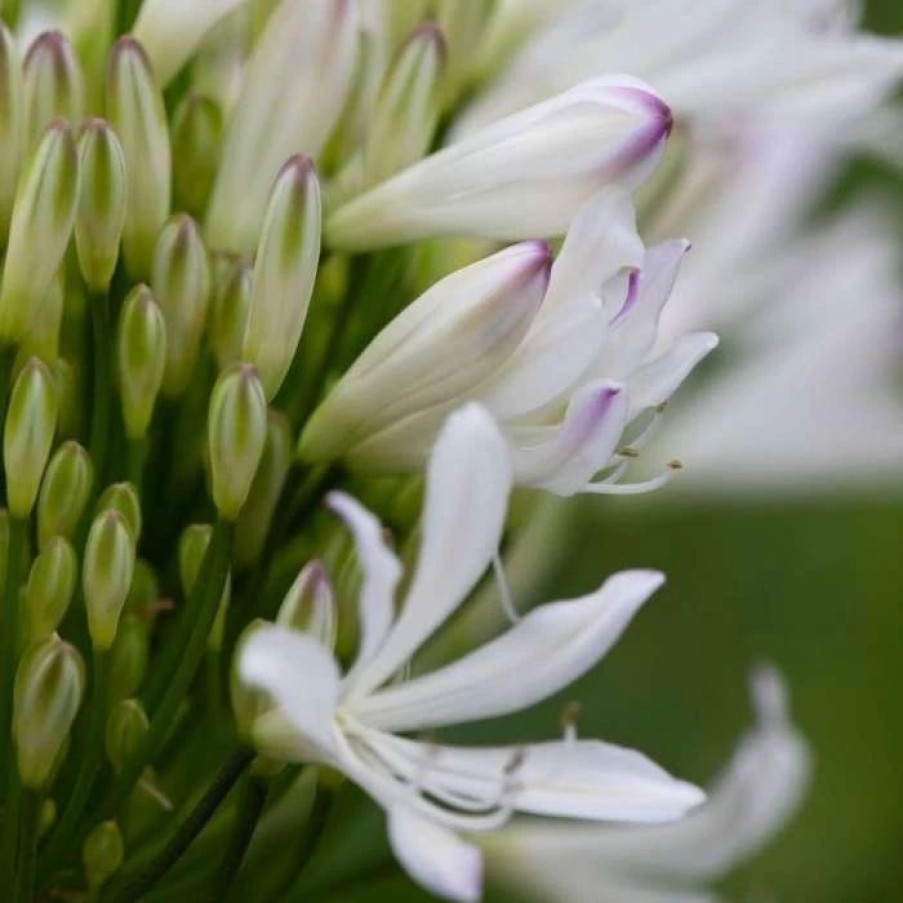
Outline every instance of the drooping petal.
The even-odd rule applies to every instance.
[[[572,819],[657,823],[675,820],[705,800],[705,794],[693,785],[677,780],[641,753],[598,741],[565,740],[517,747],[459,747],[429,744],[374,731],[366,739],[403,780],[420,782],[425,793],[452,806],[456,801],[481,807],[506,806],[521,812]]]
[[[473,903],[480,899],[482,891],[482,854],[478,848],[461,840],[454,832],[429,820],[400,805],[388,812],[388,832],[391,845],[396,857],[414,881],[430,892],[444,899]]]
[[[347,525],[353,533],[359,562],[363,575],[358,607],[361,639],[356,661],[349,675],[351,679],[358,669],[366,664],[385,637],[391,625],[394,613],[394,594],[402,572],[397,556],[388,548],[384,540],[382,527],[377,518],[352,498],[344,493],[334,492],[329,495],[327,502],[329,506]]]
[[[663,575],[653,571],[625,571],[609,578],[597,592],[579,599],[550,603],[534,610],[503,635],[445,667],[402,684],[386,688],[355,704],[355,713],[365,724],[389,730],[414,730],[493,717],[517,711],[545,698],[572,682],[594,664],[608,651],[642,603],[663,583]],[[447,559],[452,566],[459,557],[451,553]]]
[[[512,480],[508,449],[493,420],[481,405],[469,404],[449,418],[438,439],[428,466],[426,498],[422,522],[422,539],[416,571],[399,617],[383,645],[358,676],[350,694],[360,696],[374,689],[399,669],[431,634],[458,607],[486,569],[498,548]]]
[[[571,399],[562,423],[553,427],[511,428],[514,467],[518,483],[538,487],[562,496],[567,496],[580,492],[598,471],[608,466],[619,442],[627,419],[629,398],[621,385],[607,381],[587,385],[578,390]]]
[[[331,654],[312,637],[278,626],[265,625],[254,631],[240,647],[238,666],[240,680],[249,686],[267,692],[274,700],[285,717],[306,741],[328,754],[334,750],[333,720],[339,696],[340,676],[337,664]]]
[[[629,381],[631,408],[632,413],[663,404],[668,399],[700,361],[718,345],[718,338],[713,332],[689,333],[678,338],[666,352],[634,373]]]

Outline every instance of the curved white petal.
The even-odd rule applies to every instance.
[[[482,890],[482,854],[478,848],[463,841],[452,831],[400,805],[388,811],[388,835],[394,854],[413,880],[430,892],[444,899],[473,903],[481,898]]]
[[[613,320],[610,339],[596,371],[617,378],[622,378],[643,362],[655,343],[660,315],[668,300],[677,277],[680,264],[690,245],[684,239],[674,239],[655,246],[647,252],[637,278],[636,292],[628,298],[624,307]]]
[[[572,396],[562,423],[554,427],[527,428],[523,429],[511,428],[509,432],[513,443],[513,462],[518,483],[538,487],[562,496],[568,496],[580,492],[598,471],[608,466],[619,442],[626,423],[629,406],[628,396],[621,385],[607,381],[583,386]]]
[[[629,382],[631,409],[634,413],[650,407],[655,407],[667,401],[698,363],[718,345],[718,337],[713,333],[701,332],[688,334],[678,338],[668,351],[635,372],[631,377]]]
[[[384,541],[382,526],[376,517],[351,497],[343,493],[333,492],[327,497],[327,504],[347,525],[353,533],[363,578],[359,594],[358,611],[361,638],[355,664],[348,676],[352,680],[355,671],[365,665],[387,634],[394,616],[394,594],[402,572],[401,563]]]
[[[659,572],[636,570],[622,572],[609,578],[596,593],[574,600],[550,603],[532,611],[503,635],[443,668],[400,685],[386,688],[356,703],[355,714],[368,725],[391,730],[412,730],[488,718],[520,710],[545,698],[572,682],[600,659],[616,641],[636,611],[665,580]],[[454,562],[457,556],[450,554],[449,561]]]
[[[322,645],[309,636],[276,625],[265,625],[254,631],[242,645],[239,653],[238,668],[240,680],[247,685],[264,691],[272,697],[285,717],[307,741],[330,755],[334,750],[333,722],[340,691],[340,674],[334,658]]]
[[[507,806],[520,812],[575,819],[653,823],[673,821],[706,800],[700,788],[674,778],[640,752],[597,741],[564,740],[518,747],[458,747],[423,743],[374,731],[366,739],[397,775],[409,783],[419,783],[427,794],[447,802],[464,801],[483,807]]]
[[[497,550],[502,531],[512,479],[508,448],[493,420],[484,408],[472,402],[450,416],[439,436],[428,466],[426,497],[422,521],[422,539],[418,561],[410,588],[398,619],[382,646],[349,687],[349,694],[359,696],[377,687],[400,668],[432,633],[458,607],[486,569]]]

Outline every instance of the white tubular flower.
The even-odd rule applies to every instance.
[[[487,838],[484,844],[489,869],[503,883],[514,885],[545,903],[595,903],[601,899],[629,903],[715,903],[716,898],[696,888],[716,880],[755,855],[775,835],[798,808],[809,781],[811,766],[809,747],[789,719],[783,682],[772,668],[763,668],[752,675],[752,694],[757,716],[756,725],[742,738],[729,765],[710,789],[707,802],[682,820],[671,825],[624,827],[521,822]]]
[[[332,133],[352,88],[357,56],[357,8],[354,0],[284,0],[272,14],[248,65],[242,90],[228,123],[220,167],[208,211],[207,236],[211,247],[249,255],[255,247],[273,183],[283,164],[296,153],[316,158]]]
[[[609,188],[590,201],[576,217],[552,270],[547,291],[548,250],[534,242],[516,245],[441,280],[392,321],[365,350],[311,418],[300,439],[300,454],[314,463],[340,458],[355,469],[399,473],[422,467],[445,417],[467,400],[480,400],[500,423],[511,452],[517,482],[567,496],[579,492],[628,493],[660,486],[669,473],[642,484],[617,484],[625,466],[612,460],[628,437],[632,457],[648,436],[643,420],[656,421],[657,411],[717,340],[711,333],[689,333],[661,351],[655,349],[658,319],[675,279],[687,242],[674,240],[645,251],[635,229],[633,208],[626,193]]]
[[[326,222],[327,244],[347,250],[365,250],[438,235],[461,234],[508,240],[562,235],[584,201],[609,184],[636,186],[653,170],[672,125],[670,109],[648,85],[627,76],[612,76],[588,81],[554,98],[495,123],[417,163],[337,209]]]
[[[500,637],[440,669],[400,682],[394,680],[423,643],[457,610],[496,554],[512,480],[507,450],[489,415],[477,405],[469,405],[449,418],[429,463],[420,553],[406,596],[396,616],[394,594],[401,577],[401,564],[385,544],[379,521],[349,497],[333,493],[329,503],[353,532],[364,577],[358,605],[361,641],[355,662],[343,677],[331,653],[310,637],[272,625],[255,629],[241,647],[237,672],[246,685],[268,692],[276,706],[258,717],[252,733],[263,750],[269,738],[299,761],[321,761],[340,769],[386,809],[394,853],[413,878],[438,895],[455,900],[478,900],[481,886],[481,860],[477,848],[458,837],[457,832],[479,833],[498,829],[514,811],[590,820],[665,822],[679,817],[703,799],[700,790],[673,778],[637,752],[569,735],[562,741],[512,748],[451,747],[404,738],[399,733],[461,723],[516,712],[558,691],[594,665],[612,645],[640,606],[663,581],[660,573],[633,570],[613,576],[596,592],[578,599],[550,603],[531,612]]]
[[[796,3],[776,0],[748,3],[741,0],[648,0],[614,5],[596,0],[572,3],[561,16],[536,30],[501,76],[492,83],[459,122],[456,133],[468,133],[513,112],[551,96],[601,72],[624,69],[663,89],[679,123],[734,126],[752,114],[766,113],[793,122],[837,124],[838,117],[850,117],[885,93],[903,73],[903,43],[857,33],[846,3],[829,0]]]
[[[247,0],[240,0],[158,0],[144,0],[133,30],[134,36],[143,46],[153,66],[157,78],[161,85],[168,83],[195,51],[206,34],[222,19]]]

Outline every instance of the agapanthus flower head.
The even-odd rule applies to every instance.
[[[616,575],[590,596],[542,605],[502,635],[444,668],[393,683],[425,641],[455,612],[491,562],[500,539],[512,478],[505,442],[486,411],[474,403],[453,414],[439,436],[429,464],[419,557],[399,614],[394,614],[394,594],[403,573],[400,563],[383,539],[379,521],[349,496],[335,493],[327,502],[353,532],[364,577],[358,602],[360,641],[356,658],[344,676],[321,636],[277,626],[256,626],[242,645],[238,665],[239,680],[270,695],[274,707],[259,712],[248,730],[263,751],[334,766],[360,785],[386,810],[394,852],[413,878],[437,894],[460,901],[480,898],[481,869],[478,851],[453,832],[484,832],[502,826],[516,811],[578,819],[653,822],[674,820],[703,799],[701,791],[668,775],[640,754],[596,741],[575,739],[505,748],[457,747],[407,739],[399,733],[429,729],[511,713],[552,695],[593,665],[613,644],[638,608],[662,582],[660,573],[633,570]]]

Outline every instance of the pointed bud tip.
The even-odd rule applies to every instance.
[[[427,21],[419,24],[412,29],[405,43],[405,47],[415,43],[433,43],[442,63],[446,59],[448,51],[448,44],[444,33],[441,28],[437,23],[431,21]]]
[[[63,54],[69,47],[69,41],[61,31],[57,29],[50,29],[40,34],[32,41],[26,53],[24,63],[27,67],[35,56],[46,51],[54,55]]]

